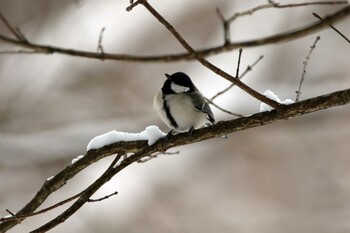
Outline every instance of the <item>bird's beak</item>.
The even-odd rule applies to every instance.
[[[169,81],[171,77],[169,74],[165,73],[165,77],[166,76]]]

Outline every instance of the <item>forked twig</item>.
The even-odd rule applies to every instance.
[[[223,15],[220,9],[217,6],[216,11],[218,16],[221,21],[223,26],[224,38],[224,45],[226,45],[230,43],[231,42],[230,35],[230,25],[229,21],[226,20]]]
[[[2,13],[0,11],[0,18],[1,20],[6,26],[15,37],[20,41],[24,43],[28,43],[27,39],[24,36],[18,28],[13,27]]]
[[[239,76],[239,79],[242,79],[248,72],[252,70],[254,66],[260,62],[263,58],[265,56],[261,55],[253,64],[248,66],[244,72]],[[234,84],[230,84],[229,86],[216,94],[210,99],[210,103],[211,102],[215,99],[221,95],[225,93],[233,87],[236,85]]]

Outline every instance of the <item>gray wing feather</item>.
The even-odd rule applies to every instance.
[[[200,110],[203,112],[207,114],[208,115],[208,119],[213,125],[215,121],[214,116],[208,103],[205,100],[205,103],[202,109]]]
[[[213,125],[215,121],[214,116],[209,105],[205,99],[201,94],[197,92],[192,94],[192,98],[191,98],[196,108],[202,112],[207,114],[208,118],[209,122],[210,121]]]

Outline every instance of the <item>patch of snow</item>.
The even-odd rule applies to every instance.
[[[115,130],[106,133],[101,135],[97,136],[90,141],[87,146],[87,151],[91,150],[92,149],[98,149],[110,144],[115,143],[121,141],[133,141],[146,140],[148,141],[148,145],[152,145],[153,144],[159,139],[167,135],[159,129],[159,127],[153,125],[152,126],[148,126],[145,130],[139,133],[132,133],[115,131]]]
[[[80,159],[84,157],[84,155],[80,155],[78,156],[71,161],[71,164],[73,164],[80,160]]]
[[[53,176],[52,176],[46,179],[48,180],[45,181],[49,181],[55,177]]]
[[[295,103],[294,102],[294,101],[290,99],[287,99],[283,101],[280,100],[278,96],[271,91],[270,90],[266,90],[264,93],[264,95],[268,98],[273,100],[279,103],[287,105]],[[260,108],[260,112],[264,112],[273,110],[273,107],[270,106],[262,102],[261,101]]]

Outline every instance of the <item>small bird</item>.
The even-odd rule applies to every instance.
[[[171,75],[165,73],[166,79],[162,88],[155,94],[153,105],[160,117],[171,130],[170,133],[174,132],[187,132],[191,135],[194,129],[198,129],[206,125],[212,125],[215,121],[214,116],[206,100],[190,79],[189,76],[182,72],[177,72]]]

